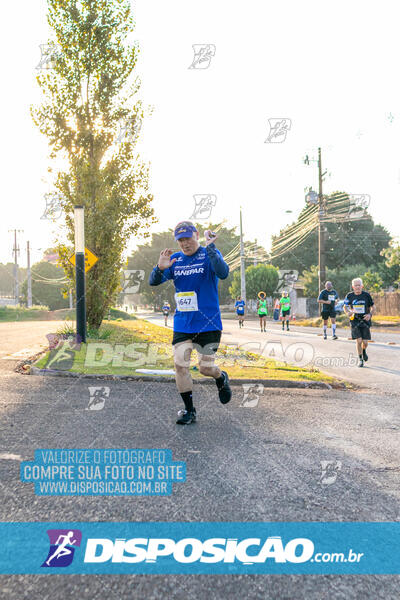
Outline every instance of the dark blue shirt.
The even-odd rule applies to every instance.
[[[356,320],[361,320],[364,316],[370,312],[370,308],[374,305],[373,299],[369,293],[363,290],[358,295],[353,291],[347,294],[344,303],[355,311],[355,316],[354,314]]]
[[[337,290],[332,289],[328,291],[329,290],[325,289],[321,291],[319,295],[318,300],[324,300],[326,301],[330,300],[330,305],[324,304],[321,305],[321,308],[322,312],[325,308],[329,311],[329,306],[334,307],[335,307],[335,302],[339,297],[336,291]]]

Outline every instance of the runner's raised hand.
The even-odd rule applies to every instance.
[[[206,242],[206,246],[207,246],[212,243],[214,243],[218,236],[218,235],[210,230],[206,230],[204,233]]]
[[[160,254],[160,256],[158,262],[158,266],[160,270],[164,270],[168,268],[173,265],[176,260],[176,258],[175,258],[171,260],[171,255],[176,251],[167,248],[163,250]]]

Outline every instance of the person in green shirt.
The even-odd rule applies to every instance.
[[[287,327],[287,331],[289,331],[289,323],[290,313],[291,301],[287,291],[283,291],[281,299],[280,297],[280,302],[282,321],[282,330],[284,330],[285,326],[285,320]]]
[[[268,313],[267,306],[266,293],[264,292],[259,292],[258,296],[259,298],[257,305],[258,314],[260,321],[260,326],[261,332],[266,332],[266,318]]]

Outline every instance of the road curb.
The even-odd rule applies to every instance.
[[[69,377],[90,379],[113,380],[120,380],[144,382],[150,381],[155,382],[167,382],[174,383],[175,379],[169,376],[161,377],[97,374],[82,374],[73,372],[50,369],[40,369],[31,365],[30,371],[30,375],[36,375],[60,377]],[[334,389],[346,389],[346,385],[341,383],[335,384],[330,384],[320,381],[303,381],[260,379],[234,379],[230,378],[230,383],[234,385],[239,385],[246,383],[262,384],[266,387],[275,388],[292,388],[315,389],[324,389],[329,390]],[[204,378],[204,380],[199,380],[193,379],[195,384],[209,385],[211,384],[215,385],[214,381],[210,378]]]

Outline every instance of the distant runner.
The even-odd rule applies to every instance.
[[[258,317],[259,315],[260,322],[260,326],[261,332],[266,332],[266,319],[268,312],[267,306],[266,293],[261,291],[258,294],[259,299],[257,303]]]
[[[363,367],[368,358],[366,351],[368,344],[368,340],[372,340],[370,331],[371,323],[371,319],[374,303],[370,294],[363,290],[363,283],[361,278],[356,278],[352,280],[353,292],[348,293],[344,302],[344,309],[346,313],[350,318],[352,339],[356,340],[357,351],[359,358],[359,367]]]
[[[171,308],[168,302],[164,302],[162,309],[165,320],[165,326],[168,326],[168,319],[169,313]]]
[[[229,268],[214,243],[217,238],[216,234],[208,230],[205,233],[206,243],[205,248],[199,244],[199,233],[191,221],[182,221],[176,226],[174,236],[182,250],[176,252],[168,248],[162,251],[157,265],[150,274],[149,284],[155,286],[172,279],[176,290],[175,297],[176,307],[173,336],[174,358],[177,387],[185,406],[185,410],[179,412],[177,424],[190,424],[196,421],[196,410],[193,405],[192,392],[193,384],[189,369],[191,354],[194,346],[199,355],[199,371],[204,375],[212,377],[216,380],[220,403],[225,404],[231,400],[232,393],[229,383],[228,374],[215,365],[215,357],[221,337],[222,325],[218,294],[218,279],[226,279],[229,273]]]
[[[284,330],[285,322],[286,320],[287,330],[288,332],[289,330],[289,323],[290,313],[291,301],[287,291],[283,291],[281,299],[280,297],[280,302],[282,321],[282,330]]]
[[[321,291],[318,298],[318,302],[321,307],[321,316],[323,320],[323,334],[325,341],[327,338],[327,333],[328,319],[331,318],[332,330],[332,339],[335,340],[339,338],[336,335],[336,314],[335,307],[339,297],[337,293],[333,288],[332,282],[328,281],[325,284],[325,289]]]
[[[280,306],[280,302],[278,298],[275,301],[274,305],[273,318],[276,321],[280,320],[279,319]]]
[[[245,310],[245,301],[240,297],[242,296],[238,296],[236,300],[235,305],[237,315],[239,324],[239,327],[243,327],[244,322]]]

